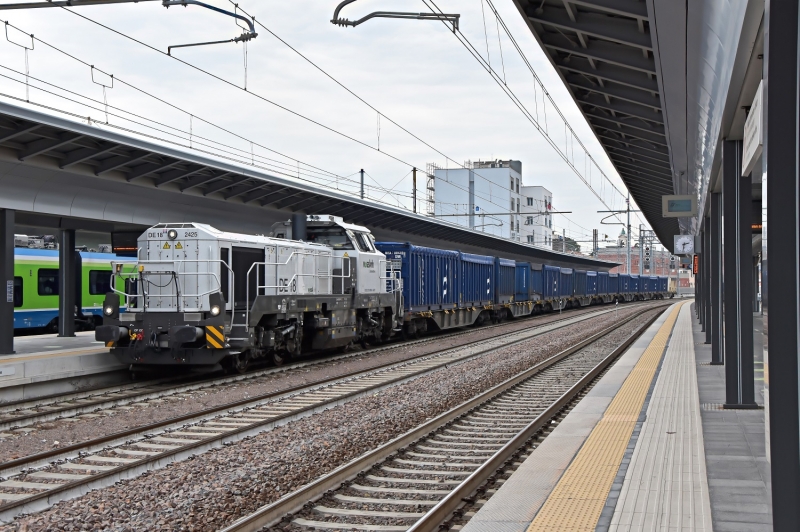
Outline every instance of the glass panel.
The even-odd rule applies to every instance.
[[[54,295],[59,295],[59,269],[38,269],[38,294],[43,296]]]
[[[95,270],[90,270],[89,275],[89,295],[104,295],[109,292],[111,292],[111,271]]]

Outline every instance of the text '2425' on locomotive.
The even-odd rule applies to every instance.
[[[388,338],[393,330],[402,326],[402,289],[399,274],[394,273],[367,228],[345,223],[338,216],[307,215],[305,241],[292,240],[289,223],[275,223],[269,236],[227,233],[199,223],[155,225],[138,238],[138,257],[135,269],[114,264],[113,287],[103,303],[104,324],[96,329],[96,339],[104,342],[123,361],[135,366],[176,364],[203,365],[227,364],[241,371],[255,358],[267,357],[277,364],[304,351],[345,347],[355,342],[373,342]],[[120,298],[125,309],[120,312]]]

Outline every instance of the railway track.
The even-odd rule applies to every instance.
[[[446,366],[463,362],[504,347],[524,342],[546,333],[580,323],[609,311],[571,317],[533,329],[526,329],[417,357],[344,377],[339,377],[275,394],[267,394],[104,437],[80,444],[0,464],[0,475],[6,479],[0,483],[0,521],[8,522],[17,515],[41,510],[59,501],[80,495],[91,489],[103,487],[122,479],[137,476],[143,472],[246,437],[355,399],[387,387],[416,378]]]
[[[221,532],[251,532],[272,526],[281,531],[329,530],[436,531],[453,515],[458,516],[462,505],[491,495],[485,484],[503,482],[497,478],[525,458],[565,414],[565,410],[586,393],[591,384],[660,316],[656,313],[612,351],[591,349],[594,344],[636,316],[613,325],[574,346],[515,376],[455,408],[337,469],[314,482],[235,522]]]
[[[235,383],[250,382],[263,378],[294,371],[302,371],[315,366],[336,363],[345,360],[398,348],[431,344],[442,340],[471,334],[496,328],[502,330],[512,328],[520,322],[514,321],[472,329],[445,333],[400,343],[393,343],[345,354],[304,360],[276,368],[263,369],[240,375],[206,378],[166,378],[137,383],[132,383],[94,390],[21,401],[0,405],[0,431],[16,430],[37,424],[86,414],[107,413],[117,407],[140,406],[144,402]],[[569,316],[594,316],[610,312],[609,307],[599,310],[586,310],[582,312],[570,312]],[[555,317],[551,314],[537,316],[533,318]]]

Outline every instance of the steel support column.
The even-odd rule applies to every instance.
[[[741,175],[742,141],[724,141],[722,146],[723,174],[723,208],[724,216],[723,263],[726,387],[726,408],[757,408],[754,396],[753,334],[753,321],[751,308],[752,288],[752,232],[751,228],[752,206],[751,177]]]
[[[14,339],[14,236],[15,214],[13,210],[0,209],[0,258],[0,278],[4,292],[0,300],[0,354],[14,354]]]
[[[59,300],[58,337],[75,337],[75,314],[77,273],[75,262],[75,229],[65,229],[61,231],[59,247]]]
[[[711,344],[712,338],[711,315],[712,309],[711,286],[713,273],[711,270],[711,246],[710,217],[705,217],[704,222],[703,243],[702,242],[704,252],[701,256],[704,268],[704,278],[703,293],[704,301],[705,344]]]
[[[768,455],[771,465],[773,527],[776,532],[800,531],[800,506],[797,501],[800,490],[800,412],[798,401],[798,302],[800,298],[798,291],[798,144],[798,2],[794,0],[767,0],[765,4],[764,25],[763,91],[764,129],[762,188],[762,203],[766,211],[762,235],[762,310],[763,314],[765,383],[768,387],[765,394],[769,403]]]
[[[712,193],[710,199],[710,264],[709,273],[711,298],[710,303],[710,310],[711,318],[710,322],[712,353],[711,365],[722,365],[724,350],[722,339],[722,293],[721,230],[722,198],[720,193]]]
[[[755,255],[752,259],[752,308],[753,312],[755,313],[759,312],[758,291],[759,293],[758,275],[758,271],[759,257]]]

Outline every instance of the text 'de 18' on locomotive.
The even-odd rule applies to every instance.
[[[104,323],[96,329],[96,339],[105,342],[115,355],[134,368],[155,365],[225,365],[242,372],[251,360],[264,357],[277,364],[306,350],[321,350],[386,339],[403,324],[401,278],[377,247],[368,228],[345,223],[340,217],[309,214],[299,228],[306,233],[293,241],[289,222],[274,224],[269,236],[226,233],[200,223],[159,224],[147,230],[138,240],[137,266],[113,264],[112,291],[106,296],[103,307]]]

